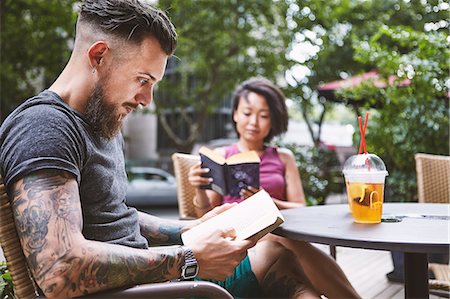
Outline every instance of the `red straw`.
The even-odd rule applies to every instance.
[[[363,125],[361,116],[358,117],[359,127],[361,135],[361,139],[359,149],[358,154],[361,154],[362,153],[362,149],[364,149],[364,153],[366,154],[368,153],[366,145],[365,135],[368,123],[369,112],[366,112],[364,124],[364,127]],[[368,159],[368,157],[365,162],[366,166],[367,164],[368,171],[370,171],[370,163]]]
[[[370,162],[368,158],[367,157],[365,163],[368,169],[369,172],[370,170]]]
[[[361,138],[358,154],[361,154],[362,152],[363,144],[362,146],[363,142],[364,135],[363,133],[363,129],[362,120],[361,116],[358,116],[359,128],[361,134]]]
[[[367,154],[368,153],[366,145],[365,135],[368,123],[369,114],[370,113],[366,112],[364,125],[364,129],[363,134],[364,132],[364,138],[363,136],[364,141],[363,143],[365,154]]]
[[[369,113],[367,112],[366,112],[364,124],[364,127],[363,125],[361,116],[358,117],[359,126],[361,135],[360,147],[359,148],[358,154],[360,154],[362,153],[362,149],[364,149],[364,153],[366,154],[368,153],[366,145],[365,137],[365,133],[367,128],[368,122]]]

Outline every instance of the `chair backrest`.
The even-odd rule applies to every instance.
[[[199,156],[195,155],[186,154],[178,153],[174,153],[172,156],[174,171],[176,177],[177,187],[177,192],[179,211],[179,215],[181,219],[193,219],[197,217],[193,203],[193,199],[195,195],[195,188],[191,186],[188,180],[188,175],[190,167],[192,166],[200,160]]]
[[[3,181],[0,176],[0,244],[5,257],[8,269],[11,275],[14,287],[14,293],[17,298],[36,298],[38,295],[38,289],[32,277],[26,261],[16,229],[12,209]]]
[[[418,196],[419,202],[425,203],[450,203],[450,156],[444,156],[419,153],[415,155],[418,192]]]

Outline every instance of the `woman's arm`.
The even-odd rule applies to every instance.
[[[305,206],[305,197],[301,179],[296,163],[295,158],[293,154],[289,149],[283,148],[279,148],[278,150],[280,158],[285,166],[286,197],[287,201],[283,201],[275,199],[275,202],[280,209],[296,207]]]
[[[208,168],[201,168],[201,162],[199,162],[190,168],[189,175],[189,181],[192,186],[196,188],[196,194],[193,199],[193,203],[197,216],[198,217],[202,217],[206,213],[216,207],[222,204],[222,196],[218,193],[214,191],[210,190],[205,190],[200,188],[201,185],[206,185],[212,182],[212,178],[202,177],[202,174],[210,172]],[[214,151],[225,157],[225,148],[222,147],[214,149]]]
[[[278,150],[281,161],[284,163],[285,167],[285,177],[284,177],[286,185],[286,200],[282,200],[277,198],[271,197],[279,209],[283,209],[301,207],[305,206],[305,201],[303,189],[300,176],[297,168],[294,156],[290,150],[282,148],[278,149]],[[259,189],[249,186],[247,190],[243,189],[241,191],[241,196],[246,199],[255,193],[260,190]]]
[[[193,199],[193,203],[197,216],[198,217],[202,217],[206,213],[211,210],[215,207],[221,205],[222,196],[219,194],[211,190],[205,190],[200,188],[201,185],[205,185],[211,182],[212,178],[208,178],[200,176],[204,173],[208,173],[209,169],[201,168],[201,161],[192,166],[189,172],[189,181],[192,186],[195,187],[196,194]]]

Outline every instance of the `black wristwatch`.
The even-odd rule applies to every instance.
[[[198,264],[196,259],[191,249],[185,246],[181,246],[184,252],[184,263],[181,267],[181,280],[187,280],[192,279],[196,277],[198,273]]]

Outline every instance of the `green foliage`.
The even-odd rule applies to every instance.
[[[160,88],[155,100],[157,111],[165,109],[193,110],[194,114],[186,115],[183,121],[189,124],[189,136],[182,141],[193,143],[198,136],[194,136],[194,140],[188,140],[195,134],[200,134],[205,123],[206,116],[217,109],[222,103],[224,99],[228,99],[237,84],[251,76],[262,75],[272,79],[284,74],[286,64],[285,53],[289,40],[289,32],[287,28],[285,13],[287,5],[284,1],[258,0],[239,1],[219,0],[200,1],[170,0],[161,0],[157,3],[162,9],[166,9],[171,19],[176,26],[179,37],[178,47],[175,54],[178,57],[176,75],[172,76],[168,73],[167,78],[160,83]],[[170,128],[175,128],[178,124],[170,124]]]
[[[373,67],[354,58],[354,35],[360,40],[367,40],[377,32],[382,25],[395,26],[406,26],[418,31],[423,31],[424,25],[429,22],[436,22],[447,19],[448,11],[436,9],[439,1],[409,1],[387,0],[383,1],[339,0],[335,1],[321,0],[298,0],[292,1],[290,13],[293,28],[292,33],[298,39],[292,39],[292,43],[300,42],[304,45],[310,44],[317,47],[317,52],[303,62],[296,62],[310,67],[311,73],[307,78],[306,85],[313,91],[319,83],[339,79],[343,74],[351,76],[364,70],[369,70]],[[293,89],[294,95],[301,91]],[[305,94],[305,98],[309,99],[311,95]]]
[[[341,92],[341,96],[347,98],[366,98],[366,107],[375,103],[379,103],[379,108],[371,117],[367,131],[367,143],[369,151],[378,154],[385,162],[390,174],[387,180],[387,189],[386,200],[391,201],[415,201],[417,192],[416,188],[415,165],[414,154],[419,153],[428,153],[444,155],[449,155],[449,91],[447,83],[449,71],[450,51],[448,47],[448,33],[434,31],[430,32],[421,32],[414,30],[410,27],[400,26],[393,27],[381,26],[378,31],[367,41],[354,37],[355,53],[355,58],[362,63],[373,65],[383,74],[386,82],[391,78],[392,83],[383,89],[375,87],[369,82],[359,87]]]
[[[73,9],[74,0],[1,0],[0,5],[0,18],[1,24],[0,39],[1,43],[0,48],[0,121],[14,108],[25,99],[35,94],[42,87],[40,81],[46,87],[49,82],[53,81],[69,58],[69,41],[73,40],[75,25],[75,13]]]
[[[356,39],[362,41],[368,40],[378,32],[379,28],[386,26],[406,26],[415,31],[424,32],[424,25],[441,26],[441,30],[448,30],[448,12],[443,1],[437,0],[420,1],[376,0],[338,0],[334,1],[322,0],[291,0],[289,14],[293,37],[291,43],[300,45],[297,52],[301,52],[303,48],[314,49],[313,53],[309,55],[300,55],[302,59],[290,58],[295,65],[309,68],[306,78],[290,78],[290,88],[286,90],[287,96],[297,102],[299,106],[310,119],[305,119],[310,123],[320,124],[320,115],[315,117],[311,116],[313,111],[320,107],[326,113],[332,109],[325,104],[329,101],[336,101],[335,99],[317,98],[316,87],[321,83],[342,79],[376,68],[376,64],[359,60],[355,55],[355,48],[353,44]],[[364,105],[367,97],[356,99]],[[406,43],[412,36],[403,36]],[[448,47],[448,41],[441,44]],[[320,136],[312,136],[315,141]],[[341,101],[341,97],[337,101]]]
[[[12,279],[10,273],[7,268],[6,262],[1,262],[0,265],[0,292],[1,298],[15,298],[14,293]]]
[[[301,177],[306,199],[308,205],[313,205],[324,204],[327,196],[332,193],[341,193],[345,187],[343,180],[340,163],[334,151],[326,148],[319,147],[301,146],[294,144],[280,144],[277,146],[285,147],[291,150],[294,154]]]

